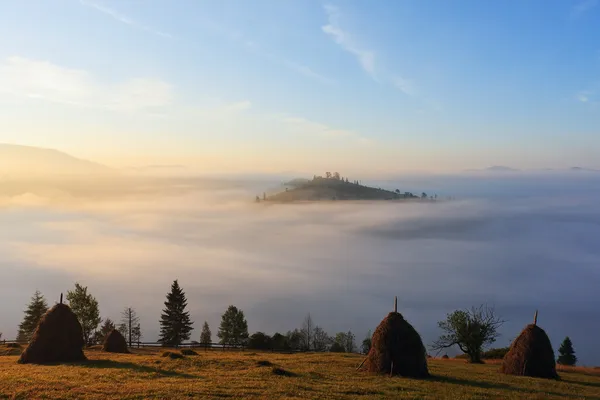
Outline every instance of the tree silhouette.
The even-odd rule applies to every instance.
[[[572,366],[576,365],[577,361],[577,356],[576,358],[575,353],[571,339],[567,336],[562,343],[558,351],[559,352],[559,356],[556,363],[563,365]]]
[[[87,293],[87,287],[83,287],[77,282],[74,290],[68,292],[66,297],[72,310],[77,317],[82,327],[84,340],[87,345],[90,345],[93,333],[94,333],[101,321],[98,303],[96,299],[92,295]]]
[[[221,344],[228,345],[240,345],[245,344],[248,338],[248,326],[243,311],[232,305],[231,304],[223,315],[217,336],[219,337]]]
[[[161,328],[159,341],[165,346],[169,346],[176,347],[186,340],[189,340],[193,323],[190,319],[189,312],[186,311],[187,301],[185,294],[179,285],[176,279],[171,286],[171,290],[167,295],[167,299],[165,302],[165,308],[161,316],[160,324]]]
[[[30,301],[24,313],[24,317],[18,328],[17,341],[20,342],[29,342],[41,318],[48,310],[48,306],[44,297],[40,291],[36,291]]]
[[[135,310],[131,307],[126,307],[122,313],[122,317],[119,331],[120,330],[124,337],[128,339],[129,348],[131,347],[133,342],[135,342],[133,332],[134,328],[139,325],[139,318]]]
[[[212,338],[212,333],[206,320],[203,325],[202,330],[200,337],[200,343],[206,346],[211,344]]]
[[[456,346],[468,356],[469,362],[474,363],[482,363],[481,356],[483,346],[493,343],[499,335],[498,328],[505,322],[495,315],[494,309],[483,305],[477,308],[474,307],[470,310],[458,310],[447,315],[447,319],[437,324],[444,333],[438,340],[433,343],[432,349],[437,351]]]

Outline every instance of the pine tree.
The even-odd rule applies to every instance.
[[[242,310],[238,310],[236,306],[230,305],[227,310],[222,316],[221,324],[217,335],[219,338],[221,344],[230,345],[239,345],[245,343],[249,336],[247,323]]]
[[[41,318],[48,310],[48,306],[46,301],[40,291],[36,291],[33,296],[25,311],[24,310],[25,315],[23,320],[19,326],[18,330],[17,341],[22,342],[29,342]]]
[[[572,366],[576,365],[577,361],[571,339],[567,336],[562,343],[558,351],[559,355],[557,363],[563,365]]]
[[[165,303],[165,308],[162,313],[160,323],[161,329],[159,342],[166,346],[171,346],[176,347],[186,340],[189,340],[193,323],[190,319],[189,312],[185,311],[187,306],[187,302],[185,294],[179,285],[177,279],[172,284],[170,293],[167,294],[167,300]]]
[[[200,343],[204,345],[208,345],[211,343],[212,339],[212,333],[207,322],[205,321],[203,325],[203,326],[200,338]]]

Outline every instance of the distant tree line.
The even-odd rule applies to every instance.
[[[358,349],[355,336],[351,331],[330,335],[320,326],[314,323],[310,313],[303,319],[301,328],[282,333],[276,333],[272,336],[260,331],[249,336],[248,324],[243,311],[231,304],[222,315],[220,324],[216,335],[220,344],[230,346],[241,346],[259,350],[334,352],[354,352],[361,351],[365,353],[370,349],[370,332]],[[140,342],[143,337],[139,318],[135,309],[130,306],[124,307],[119,325],[110,318],[101,318],[98,301],[88,292],[88,288],[76,283],[74,289],[67,292],[66,299],[82,325],[85,344],[89,346],[102,343],[107,335],[115,329],[122,333],[131,347]],[[193,326],[187,306],[186,295],[176,279],[166,297],[159,322],[160,326],[159,343],[167,347],[177,347],[190,340]],[[49,308],[47,302],[41,292],[36,291],[30,301],[24,313],[23,321],[19,324],[17,341],[26,343],[30,340],[40,320]],[[199,342],[194,342],[200,345],[210,345],[212,341],[212,334],[209,324],[205,321],[202,326]]]
[[[301,328],[282,333],[276,332],[272,336],[260,331],[249,336],[248,324],[243,311],[231,304],[223,314],[217,335],[220,344],[232,346],[242,346],[257,350],[330,352],[367,353],[371,347],[371,333],[369,332],[358,349],[355,335],[350,331],[331,335],[315,322],[309,313],[302,321]],[[484,351],[485,347],[494,343],[499,336],[498,330],[504,322],[492,308],[483,305],[466,310],[457,310],[447,315],[446,319],[437,323],[443,334],[430,346],[434,350],[440,351],[456,346],[462,351],[469,362],[479,363],[485,358],[501,358],[509,349],[503,348]],[[118,326],[109,318],[101,319],[99,310],[98,301],[88,292],[88,288],[76,283],[74,289],[68,292],[66,297],[72,310],[77,316],[82,326],[85,343],[89,346],[102,342],[108,333],[117,328],[126,338],[130,346],[140,341],[142,337],[140,322],[135,309],[129,306],[124,309],[121,316],[121,322]],[[190,339],[193,326],[187,306],[186,295],[176,279],[166,297],[160,320],[160,336],[159,341],[163,346],[177,347]],[[17,342],[29,342],[40,320],[48,310],[48,305],[43,295],[37,290],[32,297],[24,312],[24,317],[18,328]],[[564,365],[576,365],[577,360],[571,339],[566,336],[559,349],[558,363]],[[210,345],[212,338],[212,333],[206,320],[202,327],[199,344]]]

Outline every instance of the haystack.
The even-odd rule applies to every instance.
[[[508,352],[504,357],[501,372],[507,374],[542,378],[557,379],[556,367],[554,353],[551,343],[545,331],[541,328],[537,326],[537,311],[536,311],[533,324],[528,325],[513,342]]]
[[[391,312],[379,325],[376,329],[373,335],[371,348],[364,363],[366,369],[371,372],[382,373],[418,378],[424,378],[429,376],[426,357],[426,350],[418,333],[403,317],[399,312]]]
[[[83,352],[84,342],[82,328],[76,316],[68,306],[61,303],[54,306],[42,317],[32,337],[28,346],[22,354],[19,360],[20,363],[34,363],[38,364],[62,362],[69,362],[82,361],[86,359]]]
[[[114,329],[109,332],[105,339],[103,343],[102,350],[106,352],[117,353],[129,353],[127,344],[126,340],[122,334],[118,330]]]

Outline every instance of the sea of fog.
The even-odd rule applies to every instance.
[[[393,307],[393,298],[398,295],[399,311],[418,329],[427,345],[440,333],[436,323],[452,310],[488,303],[507,321],[495,346],[507,346],[539,309],[539,324],[548,332],[556,352],[564,336],[572,337],[581,364],[600,364],[597,336],[600,326],[600,174],[575,173],[558,175],[548,173],[537,176],[425,176],[366,182],[385,188],[452,196],[455,200],[430,203],[364,202],[332,202],[316,204],[255,204],[254,195],[279,189],[279,179],[206,181],[190,179],[182,181],[130,182],[111,191],[104,185],[101,194],[80,189],[34,190],[0,195],[0,330],[5,338],[14,338],[26,303],[37,288],[53,303],[77,281],[87,286],[99,301],[102,315],[117,321],[124,306],[137,308],[145,340],[156,341],[161,310],[172,280],[178,279],[186,292],[195,329],[192,338],[198,340],[202,322],[207,320],[216,335],[221,313],[232,303],[246,312],[250,331],[283,332],[299,327],[306,314],[330,333],[352,330],[360,342]]]

